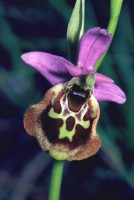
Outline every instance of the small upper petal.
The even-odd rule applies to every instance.
[[[107,50],[110,44],[112,37],[107,31],[107,30],[96,27],[98,28],[93,28],[88,30],[82,37],[80,41],[79,55],[78,58],[78,66],[82,66],[89,70],[92,70],[94,66],[103,53]]]
[[[83,74],[83,69],[79,67],[74,66],[72,65],[66,64],[65,66],[67,70],[72,76],[77,77]]]
[[[126,99],[126,97],[124,93],[116,84],[112,83],[98,83],[100,84],[95,84],[94,93],[94,95],[98,101],[111,101],[115,102],[119,104],[121,104],[125,103]]]
[[[110,78],[106,76],[101,74],[94,71],[93,72],[95,76],[95,80],[97,84],[100,83],[114,83],[114,81]]]
[[[65,66],[66,65],[71,65],[69,66],[73,65],[67,60],[62,57],[53,55],[48,53],[38,52],[30,52],[22,55],[22,57],[21,57],[23,61],[34,68],[38,71],[53,85],[55,85],[61,82],[63,82],[67,81],[70,77],[70,76]]]
[[[65,66],[68,71],[70,74],[71,75],[75,77],[79,77],[87,74],[91,71],[89,71],[84,68],[79,66],[75,66],[67,64]]]

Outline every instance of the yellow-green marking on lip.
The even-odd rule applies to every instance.
[[[84,121],[84,119],[83,119],[86,112],[87,112],[88,106],[87,104],[87,108],[83,110],[83,112],[80,111],[82,110],[78,111],[82,113],[80,113],[81,115],[80,121],[76,116],[76,113],[74,112],[69,111],[71,112],[66,116],[63,115],[64,109],[64,108],[63,104],[61,104],[63,108],[62,107],[62,112],[60,114],[56,113],[55,113],[53,108],[51,108],[48,114],[48,116],[52,118],[57,119],[59,118],[63,120],[63,125],[60,127],[59,132],[59,139],[68,138],[71,143],[73,140],[73,136],[75,135],[76,131],[76,127],[78,124],[82,126],[82,127],[86,129],[90,127],[90,121],[88,120],[89,121]],[[67,118],[71,117],[70,116],[74,118],[75,120],[75,124],[72,130],[70,131],[69,132],[66,128],[66,122]],[[66,99],[67,101],[67,98]]]

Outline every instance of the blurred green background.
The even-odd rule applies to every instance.
[[[25,111],[31,104],[36,103],[41,100],[45,92],[51,85],[38,73],[23,63],[20,57],[22,53],[36,50],[43,51],[66,57],[66,34],[67,26],[75,1],[76,0],[22,0],[0,0],[0,200],[47,200],[51,171],[54,160],[46,153],[42,151],[34,138],[27,135],[23,127],[23,116]],[[134,11],[134,0],[124,0],[123,6],[116,33],[109,51],[99,70],[102,73],[114,79],[116,83],[125,91],[127,98],[127,102],[123,105],[107,102],[100,103],[101,113],[98,129],[98,133],[102,138],[102,146],[99,152],[94,156],[86,160],[74,162],[65,162],[64,174],[61,195],[61,200],[104,200],[108,199],[127,200],[134,200]],[[109,17],[110,0],[86,0],[86,29],[96,26],[106,28],[108,23]]]

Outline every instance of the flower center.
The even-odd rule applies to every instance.
[[[90,96],[89,90],[85,90],[81,88],[81,87],[76,84],[74,84],[70,90],[68,94],[68,102],[70,110],[74,112],[78,112],[82,106]]]

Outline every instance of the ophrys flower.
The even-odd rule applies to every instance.
[[[101,29],[97,27],[89,30],[84,34],[80,41],[78,59],[76,67],[69,61],[61,57],[46,53],[40,52],[31,52],[22,55],[22,59],[37,70],[54,86],[49,90],[46,93],[42,101],[37,104],[32,106],[25,114],[24,124],[26,131],[30,134],[35,136],[39,142],[43,150],[48,150],[53,157],[59,160],[80,160],[88,157],[96,153],[100,147],[101,141],[96,132],[96,125],[98,121],[100,112],[98,101],[113,101],[120,104],[125,102],[126,98],[124,92],[116,85],[112,79],[96,72],[92,69],[100,57],[107,49],[111,41],[112,36],[104,29]]]

